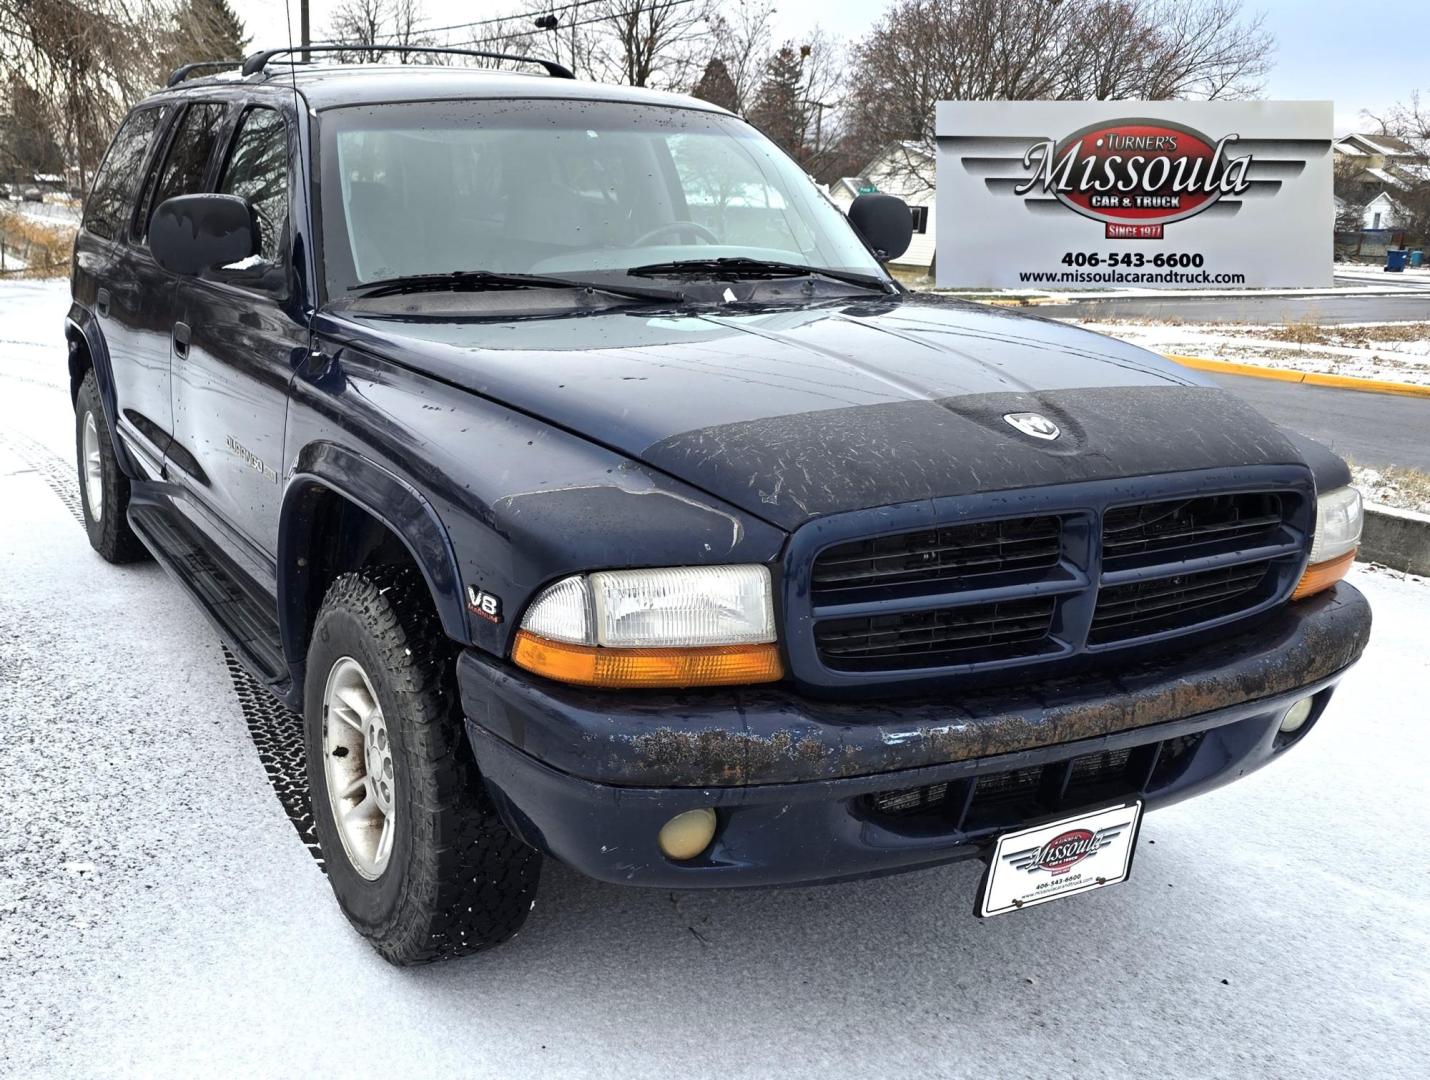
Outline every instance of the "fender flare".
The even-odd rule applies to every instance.
[[[429,501],[411,484],[382,465],[334,443],[320,442],[303,447],[285,493],[280,513],[277,550],[277,604],[282,648],[297,681],[303,670],[307,652],[299,646],[306,632],[309,581],[299,544],[311,524],[313,508],[309,495],[318,488],[347,500],[387,527],[406,547],[426,582],[445,633],[456,642],[470,641],[460,570],[447,530]]]
[[[110,358],[102,332],[92,312],[75,300],[65,318],[65,336],[70,350],[67,359],[72,407],[76,399],[82,376],[77,377],[73,354],[78,344],[77,339],[82,340],[88,351],[91,365],[95,371],[102,407],[106,413],[112,446],[121,470],[129,479],[142,479],[145,475],[130,457],[127,449],[119,435],[118,410]]]

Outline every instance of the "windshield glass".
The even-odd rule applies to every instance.
[[[336,298],[358,284],[399,276],[469,271],[543,274],[609,280],[629,268],[689,259],[749,258],[883,276],[882,270],[840,213],[796,164],[744,121],[714,112],[618,103],[534,99],[445,101],[348,107],[325,111],[321,116],[323,247],[329,293]]]

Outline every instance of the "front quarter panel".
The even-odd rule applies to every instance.
[[[288,483],[300,482],[316,460],[334,459],[340,447],[349,464],[365,460],[418,492],[446,533],[456,565],[456,578],[424,567],[449,633],[448,614],[459,606],[466,620],[465,640],[495,655],[505,655],[521,613],[537,589],[566,574],[608,568],[750,562],[776,565],[784,540],[784,533],[645,466],[543,422],[349,346],[294,383],[287,442]],[[500,622],[471,613],[464,596],[469,586],[500,598]],[[373,505],[367,508],[400,530],[391,506]]]

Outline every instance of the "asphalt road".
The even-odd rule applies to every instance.
[[[1308,320],[1323,323],[1430,320],[1430,290],[1416,290],[1405,293],[1340,297],[1335,295],[1247,297],[1123,297],[1038,306],[1032,309],[1037,315],[1052,318],[1073,318],[1098,320],[1136,318],[1163,319],[1174,318],[1189,322],[1215,322],[1269,324]]]
[[[1319,387],[1287,382],[1243,377],[1215,375],[1215,381],[1240,395],[1271,421],[1317,440],[1360,465],[1377,466],[1398,465],[1430,470],[1430,399]]]

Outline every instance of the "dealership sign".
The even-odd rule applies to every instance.
[[[937,115],[938,281],[939,286],[1063,289],[1146,287],[1208,288],[1330,285],[1332,256],[1331,105],[1325,102],[940,102]]]

